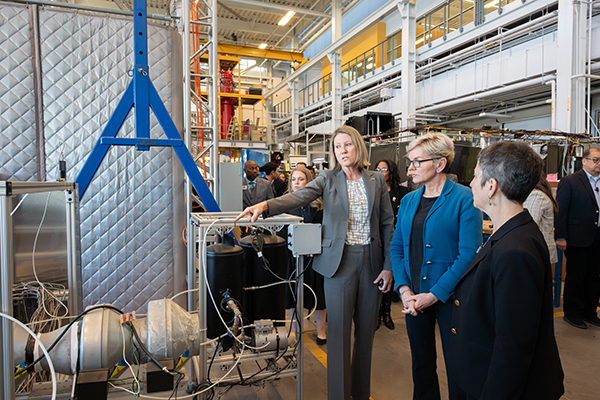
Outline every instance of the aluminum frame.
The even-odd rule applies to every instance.
[[[246,219],[235,221],[240,212],[217,212],[215,213],[190,213],[190,219],[195,228],[191,230],[188,240],[188,252],[192,253],[194,257],[188,257],[188,311],[192,311],[196,304],[198,304],[198,312],[200,336],[200,343],[206,343],[207,319],[206,303],[207,305],[205,272],[203,268],[206,266],[206,251],[198,257],[195,256],[195,244],[198,238],[202,241],[209,230],[220,229],[222,234],[226,234],[236,227],[244,227],[248,226],[259,227],[272,231],[278,231],[285,225],[295,225],[303,223],[302,217],[283,214],[265,219],[262,216],[254,223]],[[303,349],[303,335],[299,335],[298,340],[297,364],[296,379],[296,399],[303,399],[303,364],[304,360]],[[200,383],[206,381],[208,360],[206,353],[201,346],[199,358],[199,366],[197,372],[197,378]],[[296,272],[298,276],[296,285],[303,288],[304,280],[302,273],[304,266],[304,256],[299,256],[297,260]],[[302,310],[304,307],[304,290],[298,290],[296,308]],[[299,318],[299,331],[303,332],[303,318]],[[190,278],[196,276],[198,270],[198,280]]]
[[[10,208],[12,203],[11,197],[22,194],[58,191],[64,191],[65,195],[67,227],[67,238],[69,290],[69,309],[72,314],[76,315],[83,310],[80,282],[77,282],[77,277],[80,270],[78,261],[80,256],[77,249],[78,233],[77,204],[77,185],[72,182],[20,182],[0,181],[0,260],[1,264],[0,273],[0,312],[13,316],[12,288],[14,283],[14,270],[13,223]],[[12,322],[3,318],[0,325],[0,336],[3,349],[1,363],[3,373],[2,398],[7,400],[15,398],[13,354],[13,335]]]

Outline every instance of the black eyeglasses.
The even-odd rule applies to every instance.
[[[423,162],[437,160],[437,158],[431,158],[433,159],[415,160],[406,159],[406,167],[410,168],[411,163],[415,168],[419,168]]]
[[[387,172],[390,170],[387,168],[376,168],[375,171],[378,172]]]
[[[585,158],[590,161],[591,161],[595,164],[598,164],[600,161],[600,157],[596,157],[592,158]]]

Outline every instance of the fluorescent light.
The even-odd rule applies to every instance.
[[[482,112],[478,115],[481,117],[487,117],[506,118],[512,118],[512,115],[506,114],[494,113],[490,113]]]
[[[291,19],[295,14],[295,11],[288,11],[285,15],[285,16],[281,18],[281,19],[278,23],[279,26],[285,26]]]
[[[267,43],[262,43],[257,47],[260,49],[266,49],[268,45]]]
[[[425,39],[425,37],[423,36],[415,42],[415,45],[422,43]]]
[[[496,0],[490,3],[485,5],[485,8],[498,7],[499,0]]]
[[[362,67],[363,63],[361,63],[363,62],[359,63],[358,62],[357,67]]]
[[[366,69],[372,69],[373,65],[373,63],[369,63],[366,65]]]

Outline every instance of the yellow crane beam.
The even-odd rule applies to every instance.
[[[218,43],[218,52],[222,54],[226,54],[244,57],[242,56],[257,58],[262,58],[283,61],[301,63],[305,60],[302,52],[297,52],[280,50],[270,49],[261,49],[254,47],[224,43]]]

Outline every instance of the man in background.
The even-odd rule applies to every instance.
[[[244,165],[244,172],[246,176],[242,181],[243,197],[243,205],[244,209],[251,206],[266,200],[274,198],[274,192],[269,182],[263,179],[258,179],[259,171],[259,166],[253,161],[249,160]]]
[[[284,194],[286,190],[286,186],[284,181],[280,179],[278,171],[279,165],[274,162],[267,162],[264,166],[260,168],[260,171],[265,173],[265,177],[269,182],[274,192],[275,197],[278,197]]]
[[[559,183],[556,198],[560,208],[555,218],[555,232],[556,244],[559,249],[564,250],[567,260],[563,302],[564,320],[573,326],[582,329],[588,329],[587,323],[600,327],[600,319],[597,315],[596,309],[600,295],[600,175],[600,149],[591,148],[585,151],[582,158],[583,169],[571,175],[562,178]]]

